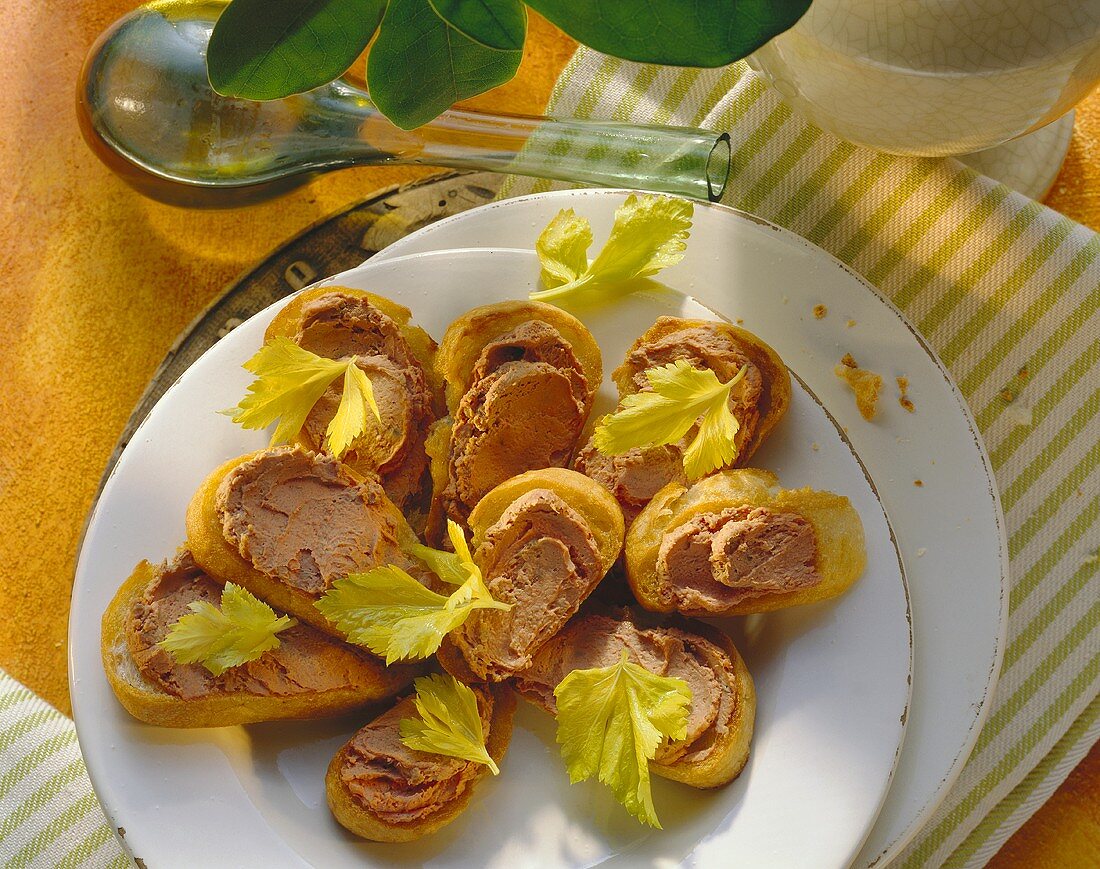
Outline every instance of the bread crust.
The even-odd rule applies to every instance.
[[[186,521],[188,544],[197,563],[209,574],[221,580],[234,582],[276,608],[341,639],[344,635],[315,607],[315,598],[306,592],[288,585],[259,571],[248,561],[225,538],[216,506],[218,488],[227,475],[236,467],[267,451],[259,450],[227,461],[212,472],[198,488],[187,508]],[[411,541],[415,539],[414,533],[399,510],[386,498],[383,507],[394,521],[400,535]],[[344,466],[352,477],[362,479],[361,475]]]
[[[634,521],[626,537],[625,554],[628,581],[639,603],[653,612],[678,611],[686,615],[710,616],[761,613],[833,598],[845,592],[862,575],[866,562],[863,529],[859,516],[846,497],[806,488],[794,490],[780,489],[775,474],[760,469],[722,470],[687,487],[674,481],[661,489]],[[720,611],[672,607],[660,601],[656,562],[663,535],[699,515],[741,505],[766,507],[776,511],[797,513],[813,525],[817,545],[816,570],[822,581],[811,587],[766,593],[732,605]]]
[[[626,357],[643,345],[657,341],[669,334],[688,328],[711,328],[729,336],[742,348],[752,363],[761,373],[763,384],[759,405],[760,415],[756,429],[752,436],[742,447],[737,456],[736,466],[744,466],[787,411],[791,398],[791,384],[789,372],[776,351],[754,334],[727,322],[720,321],[666,317],[661,318],[635,341],[627,352]],[[625,361],[611,374],[621,398],[636,391],[632,380],[641,370]]]
[[[240,693],[213,694],[199,698],[183,699],[167,693],[140,672],[130,653],[127,637],[127,625],[134,604],[155,577],[156,567],[143,560],[120,587],[103,614],[101,630],[101,655],[106,676],[118,700],[133,717],[150,724],[177,728],[218,727],[288,719],[311,719],[341,715],[387,699],[407,687],[420,669],[404,665],[386,668],[381,659],[375,663],[376,681],[360,690],[340,689],[289,696],[259,696]],[[371,666],[368,658],[363,665]]]
[[[413,823],[397,824],[384,820],[356,801],[340,775],[340,771],[347,759],[348,743],[331,760],[325,779],[327,801],[336,820],[349,831],[365,839],[380,842],[404,842],[413,841],[438,830],[447,825],[465,810],[478,784],[491,773],[488,767],[482,765],[467,788],[454,800],[429,816]],[[493,694],[494,704],[486,747],[489,754],[499,766],[507,750],[511,738],[516,701],[514,692],[507,685],[496,685],[486,688]]]

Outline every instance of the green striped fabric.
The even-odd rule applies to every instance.
[[[0,865],[7,867],[107,867],[125,869],[134,865],[120,848],[94,794],[78,746],[73,722],[0,670]]]
[[[1056,787],[1100,735],[1100,557],[1100,236],[956,162],[892,157],[844,142],[803,120],[743,64],[717,71],[659,69],[618,61],[581,48],[561,76],[550,101],[551,114],[692,125],[730,132],[735,157],[725,202],[779,223],[830,251],[884,291],[918,327],[953,373],[984,435],[1002,496],[1009,537],[1012,582],[1010,636],[994,706],[972,756],[947,800],[896,862],[896,866],[981,866]],[[563,186],[510,178],[503,195],[518,195]]]

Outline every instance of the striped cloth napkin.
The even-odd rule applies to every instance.
[[[132,860],[124,856],[94,794],[78,746],[73,722],[0,670],[0,864],[8,869],[27,867],[86,867],[120,869],[133,866]]]
[[[965,395],[986,441],[1006,514],[1011,562],[1010,635],[993,708],[972,756],[945,803],[895,863],[899,866],[981,866],[1048,797],[1100,735],[1100,323],[1100,236],[952,160],[909,159],[882,154],[840,140],[803,120],[743,63],[721,70],[674,69],[631,64],[582,48],[565,69],[551,97],[549,114],[683,125],[730,132],[735,160],[724,202],[769,219],[824,247],[886,293],[935,348]],[[552,189],[550,183],[510,178],[503,196]]]

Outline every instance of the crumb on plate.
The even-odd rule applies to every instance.
[[[880,375],[860,368],[850,353],[846,353],[839,364],[835,366],[834,371],[836,376],[846,382],[855,394],[857,407],[862,417],[869,421],[875,417],[877,409],[877,402],[884,382]]]
[[[923,481],[920,479],[915,479],[913,484],[917,487],[923,487]]]
[[[898,400],[901,407],[910,413],[915,412],[915,406],[908,396],[908,390],[909,382],[907,377],[903,376],[898,376],[896,380],[899,391],[899,396]]]
[[[846,324],[848,328],[854,327],[857,324],[855,319],[848,319]]]
[[[823,304],[816,304],[813,309],[813,314],[815,318],[820,319],[824,318],[828,314],[827,307]]]

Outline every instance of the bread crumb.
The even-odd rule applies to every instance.
[[[851,328],[857,325],[857,324],[856,320],[852,319],[848,319],[846,325],[849,328]]]
[[[735,319],[735,323],[738,325],[743,325],[744,323],[744,319],[739,317]]]
[[[909,382],[907,377],[903,376],[897,376],[896,381],[899,391],[899,396],[898,400],[901,407],[910,413],[915,413],[915,408],[913,402],[909,399],[907,394]]]
[[[913,484],[917,487],[923,487],[923,481],[920,479],[915,479]]]
[[[828,314],[827,307],[823,304],[816,304],[813,309],[813,314],[815,318],[820,319],[824,318]]]
[[[815,451],[819,451],[820,447],[818,443],[814,441],[811,445],[812,450]]]
[[[878,400],[883,384],[883,380],[881,376],[873,372],[861,369],[850,353],[846,353],[839,364],[835,366],[834,371],[836,376],[846,382],[855,394],[857,407],[862,417],[868,421],[873,420],[876,414]]]
[[[921,547],[916,550],[917,557],[923,557],[927,551],[926,547]]]
[[[1005,403],[1010,403],[1014,401],[1017,395],[1014,390],[1006,387],[1000,391],[1000,396]]]

